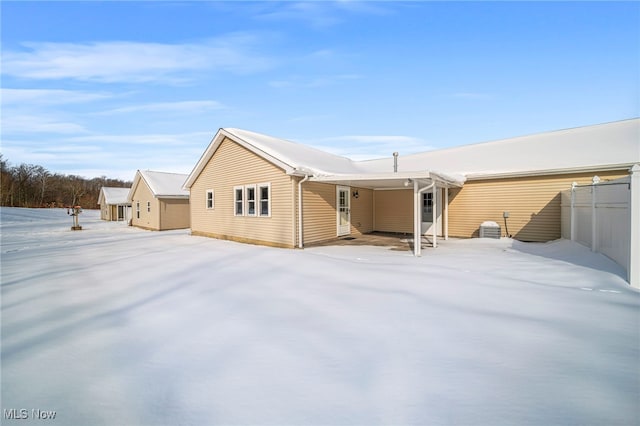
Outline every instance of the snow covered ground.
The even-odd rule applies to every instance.
[[[85,211],[79,219],[85,230],[72,232],[66,211],[1,208],[2,257],[2,424],[44,424],[32,410],[56,411],[54,424],[77,425],[347,424],[560,425],[638,425],[640,421],[640,294],[626,285],[621,268],[603,256],[565,240],[546,244],[525,244],[508,240],[460,240],[444,242],[438,249],[425,249],[421,258],[379,247],[320,247],[302,250],[275,249],[191,236],[188,231],[152,232],[100,221],[98,211]],[[28,420],[7,420],[9,409],[26,410]]]

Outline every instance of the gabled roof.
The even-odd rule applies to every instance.
[[[128,200],[128,195],[131,188],[111,187],[102,187],[99,195],[98,204],[100,205],[105,204],[110,205],[127,204],[131,204]]]
[[[189,198],[189,192],[183,189],[183,185],[188,175],[184,174],[173,173],[153,171],[145,171],[137,170],[131,189],[128,195],[128,199],[131,200],[136,189],[140,182],[144,181],[151,191],[155,198]]]
[[[190,188],[225,138],[229,138],[240,145],[262,158],[281,168],[288,174],[302,175],[306,174],[317,175],[327,175],[353,173],[357,171],[352,160],[305,145],[246,130],[231,128],[220,128],[189,176],[185,183],[185,188]]]
[[[350,176],[359,175],[364,173],[359,163],[348,158],[332,154],[309,146],[270,136],[245,130],[232,128],[220,128],[189,176],[185,183],[185,188],[190,188],[214,154],[224,139],[228,138],[261,157],[284,170],[287,174],[300,176],[309,175],[316,177],[339,176]],[[426,171],[422,168],[417,170]]]
[[[478,178],[496,176],[511,176],[541,173],[564,173],[575,171],[601,170],[627,167],[640,162],[640,118],[626,120],[590,126],[562,130],[425,152],[398,157],[398,171],[436,168],[443,172],[464,174],[467,178]],[[358,165],[369,172],[388,171],[393,169],[393,158],[363,161]]]
[[[461,184],[467,178],[498,177],[539,174],[562,173],[625,168],[640,162],[640,118],[635,118],[616,122],[549,132],[402,156],[398,157],[398,173],[412,174],[417,177],[428,173],[452,184]],[[294,142],[240,129],[222,128],[217,133],[184,184],[187,189],[193,184],[225,138],[229,138],[254,153],[281,168],[289,175],[311,175],[317,181],[367,180],[367,176],[375,175],[381,180],[383,175],[394,180],[398,175],[393,174],[393,156],[375,160],[355,161]]]

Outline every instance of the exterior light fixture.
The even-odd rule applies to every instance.
[[[358,190],[354,190],[352,194],[354,198],[357,198],[355,199],[359,198],[359,194]]]

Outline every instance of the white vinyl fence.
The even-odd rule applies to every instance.
[[[592,185],[574,185],[569,189],[561,193],[561,229],[563,238],[570,239],[591,248],[592,251],[604,254],[626,269],[628,280],[632,286],[640,288],[640,250],[640,177],[640,166],[635,165],[629,177],[600,183],[596,175]]]

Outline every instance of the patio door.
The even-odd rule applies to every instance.
[[[433,235],[433,193],[430,191],[422,194],[421,197],[421,210],[422,222],[421,231],[422,235],[428,234]],[[442,190],[439,188],[436,192],[436,229],[437,235],[442,235]]]
[[[350,188],[346,187],[338,186],[337,189],[336,214],[337,212],[337,235],[339,236],[346,235],[350,234]]]

